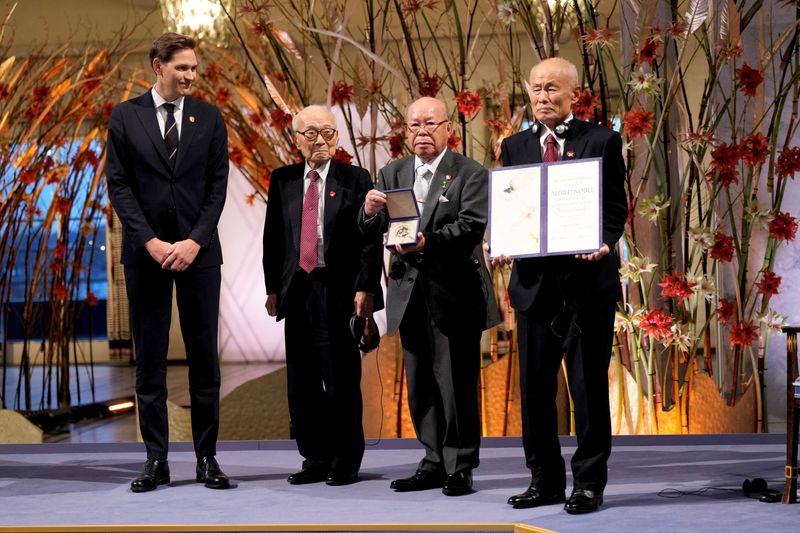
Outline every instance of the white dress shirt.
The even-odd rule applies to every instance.
[[[157,118],[162,138],[164,137],[166,123],[168,112],[163,104],[168,102],[160,95],[159,95],[154,86],[151,91],[157,114]],[[171,102],[169,102],[175,105],[174,115],[179,138],[181,134],[182,118],[182,110],[185,97],[181,96]]]

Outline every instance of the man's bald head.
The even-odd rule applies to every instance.
[[[532,110],[536,119],[552,130],[560,123],[564,122],[572,112],[572,106],[577,102],[580,92],[577,69],[573,63],[561,58],[550,58],[539,63],[531,69],[530,78],[530,95]]]

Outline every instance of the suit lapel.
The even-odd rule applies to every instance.
[[[158,124],[155,106],[152,96],[149,90],[141,96],[141,105],[136,106],[136,111],[144,130],[153,144],[166,167],[169,168],[169,158],[166,150],[166,146]]]
[[[303,174],[304,164],[296,164],[297,169],[292,179],[287,181],[285,194],[286,202],[286,217],[289,221],[294,248],[299,251],[302,217],[303,197],[303,184],[304,178]]]
[[[341,201],[343,195],[336,161],[330,160],[328,172],[325,182],[325,186],[323,202],[324,206],[323,219],[323,235],[324,253],[326,256],[329,247]]]
[[[414,170],[414,155],[407,157],[399,167],[396,176],[396,188],[411,188],[413,189],[415,177]]]
[[[194,101],[191,97],[185,96],[183,103],[181,126],[177,158],[175,162],[175,171],[177,171],[191,144],[194,135],[200,125],[196,114],[197,110]]]
[[[529,134],[524,137],[524,154],[529,163],[534,164],[542,163],[542,150],[538,134],[533,132],[533,130],[529,129]]]
[[[586,125],[583,121],[577,120],[572,120],[565,139],[564,150],[561,160],[566,161],[573,160],[581,157],[584,151],[587,141],[586,136],[582,134],[586,126]]]

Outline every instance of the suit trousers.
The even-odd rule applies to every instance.
[[[167,459],[169,429],[167,409],[167,357],[174,285],[180,322],[189,370],[192,433],[196,457],[215,456],[219,424],[219,398],[220,376],[218,356],[218,324],[221,275],[219,266],[203,268],[190,268],[183,272],[164,271],[154,260],[152,265],[125,266],[126,286],[129,300],[136,359],[136,391],[138,403],[140,429],[149,459]]]
[[[426,452],[418,468],[429,471],[443,471],[447,474],[472,470],[479,465],[480,423],[478,390],[481,359],[480,346],[481,328],[464,328],[450,335],[443,333],[430,316],[419,281],[416,282],[399,328],[406,370],[409,409],[415,431]]]
[[[285,298],[285,333],[288,398],[292,431],[300,454],[304,457],[303,468],[330,469],[357,473],[363,456],[365,444],[362,424],[361,359],[357,345],[350,332],[349,321],[351,314],[346,311],[344,302],[333,302],[336,292],[329,287],[337,280],[329,280],[320,268],[308,275],[300,269],[295,273]],[[352,310],[352,299],[349,304]]]
[[[532,483],[540,487],[556,490],[564,490],[566,486],[565,466],[560,449],[556,403],[558,371],[565,353],[569,387],[574,405],[578,447],[571,461],[574,488],[603,491],[607,482],[607,463],[611,450],[611,430],[607,373],[612,348],[615,302],[596,303],[575,309],[567,307],[561,295],[555,295],[553,288],[557,283],[542,284],[550,294],[545,298],[537,298],[532,309],[525,312],[518,312],[518,341],[519,345],[523,440],[526,462],[532,473]]]

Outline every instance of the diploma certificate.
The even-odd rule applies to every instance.
[[[595,252],[602,244],[602,167],[600,158],[498,168],[490,170],[489,213],[489,242],[491,258],[501,255],[516,258],[555,255],[567,255]]]

